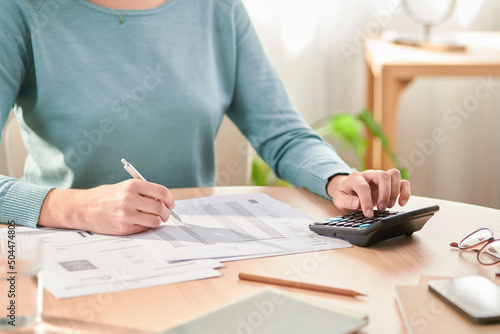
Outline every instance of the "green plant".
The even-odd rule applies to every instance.
[[[252,168],[251,175],[250,184],[256,186],[275,186],[290,187],[291,185],[287,182],[280,179],[276,177],[272,170],[255,152],[254,154],[252,164]]]
[[[344,113],[339,113],[329,117],[319,122],[313,127],[317,133],[327,141],[333,143],[339,143],[341,151],[346,152],[350,151],[354,153],[356,161],[351,163],[351,165],[356,165],[358,169],[364,170],[366,165],[365,156],[367,146],[366,131],[368,131],[375,137],[380,139],[383,148],[393,162],[401,172],[402,178],[408,179],[408,171],[398,165],[395,155],[390,148],[389,140],[373,117],[371,112],[366,108],[359,111],[358,114]],[[253,185],[262,186],[285,186],[290,184],[277,178],[276,177],[269,166],[259,157],[255,155],[253,160],[251,182]]]

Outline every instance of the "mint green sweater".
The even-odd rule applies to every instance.
[[[17,225],[36,226],[43,200],[51,188],[89,188],[104,184],[112,184],[131,178],[123,169],[120,159],[125,157],[150,181],[172,188],[210,186],[215,184],[214,140],[224,114],[228,115],[279,177],[326,197],[325,186],[329,177],[336,174],[348,174],[351,170],[338,156],[333,149],[316,135],[305,122],[292,103],[275,71],[265,55],[243,5],[239,0],[171,0],[154,9],[127,12],[122,25],[117,15],[110,10],[83,0],[0,0],[0,116],[1,130],[14,104],[25,145],[29,153],[26,161],[24,177],[20,180],[0,176],[0,221],[14,220]]]

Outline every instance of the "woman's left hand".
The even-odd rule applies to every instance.
[[[332,178],[327,186],[327,192],[331,197],[335,206],[344,213],[361,209],[366,217],[373,217],[373,206],[377,206],[378,210],[383,211],[394,206],[399,196],[399,205],[404,206],[408,201],[410,197],[410,183],[406,180],[401,180],[401,175],[398,169],[391,169],[387,171],[377,170],[368,170],[361,172],[354,172],[349,175],[337,175]]]

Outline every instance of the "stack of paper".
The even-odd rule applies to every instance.
[[[44,245],[43,250],[43,265],[44,285],[56,298],[63,298],[116,291],[220,276],[219,272],[214,269],[223,266],[217,261],[208,259],[175,263],[168,263],[148,251],[129,237],[124,237],[100,235],[89,232],[74,230],[63,230],[44,228],[35,230],[28,228],[17,228],[16,234],[31,235],[42,239]]]
[[[295,253],[347,247],[351,246],[348,242],[340,239],[320,236],[310,231],[308,227],[314,219],[282,202],[276,200],[265,194],[255,193],[256,194],[218,196],[179,201],[176,204],[176,210],[182,218],[182,223],[172,219],[161,227],[132,236],[132,238],[153,253],[168,261],[188,260],[206,258],[216,259],[223,261],[252,258],[263,256],[288,254]]]
[[[231,260],[339,248],[352,246],[344,240],[320,236],[310,231],[307,227],[315,220],[301,212],[264,194],[258,194],[218,196],[176,201],[176,210],[184,222],[179,222],[173,217],[159,227],[133,236],[109,236],[74,230],[17,228],[17,233],[31,235],[42,238],[44,245],[44,272],[46,288],[58,298],[94,294],[220,276],[215,269],[222,266],[219,262]]]

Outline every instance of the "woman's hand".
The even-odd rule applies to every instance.
[[[366,217],[373,217],[373,208],[376,204],[378,210],[383,211],[394,206],[399,196],[399,205],[404,206],[410,198],[410,183],[406,180],[401,180],[401,175],[398,169],[392,169],[387,171],[375,170],[369,170],[362,172],[354,172],[349,175],[337,175],[331,179],[327,186],[327,192],[331,197],[335,206],[344,213],[357,210],[361,208]]]
[[[174,198],[166,187],[153,183],[141,180],[132,179],[113,185],[105,185],[86,190],[54,189],[49,192],[42,206],[38,225],[42,226],[75,229],[90,231],[102,234],[121,235],[128,235],[141,232],[153,227],[158,227],[163,221],[167,221],[170,214],[169,210],[175,207]]]

